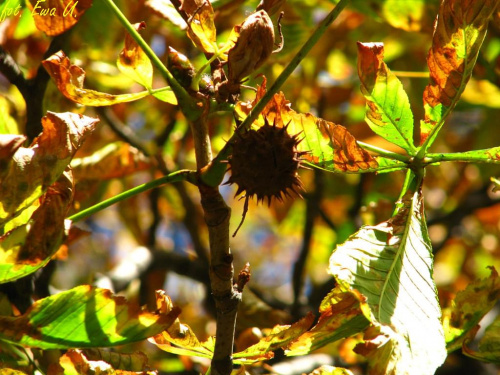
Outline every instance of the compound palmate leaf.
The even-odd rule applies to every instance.
[[[361,82],[361,90],[367,101],[366,121],[373,131],[385,139],[399,146],[412,155],[416,151],[413,141],[413,115],[411,111],[408,97],[399,79],[391,72],[383,61],[384,53],[384,46],[380,43],[358,43],[358,72]]]
[[[498,0],[444,0],[441,4],[434,32],[432,45],[427,58],[430,74],[431,82],[425,89],[423,97],[425,112],[425,120],[421,126],[421,143],[425,142],[430,135],[440,128],[444,119],[457,102],[461,95],[471,75],[481,46],[485,37],[489,19],[499,4]]]
[[[87,347],[105,347],[119,345],[143,340],[168,328],[175,320],[181,311],[174,307],[169,312],[151,313],[143,310],[138,306],[127,302],[124,297],[114,296],[109,290],[97,288],[87,285],[83,285],[72,289],[37,301],[30,307],[26,313],[18,317],[0,317],[0,339],[20,345],[45,349]]]
[[[443,331],[440,321],[441,314],[432,277],[432,253],[423,212],[421,181],[412,178],[413,188],[405,194],[395,216],[389,220],[376,226],[365,226],[336,249],[330,259],[329,272],[335,276],[340,283],[347,283],[364,294],[376,320],[395,333],[384,333],[388,339],[379,349],[393,355],[377,355],[369,357],[371,367],[378,370],[373,373],[396,374],[432,374],[443,362],[446,357],[446,349]],[[388,352],[387,345],[394,346]]]

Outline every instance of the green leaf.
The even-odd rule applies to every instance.
[[[143,340],[156,334],[168,328],[174,321],[180,312],[178,308],[174,308],[168,313],[152,313],[144,311],[138,306],[127,302],[124,297],[114,296],[109,290],[83,285],[61,293],[36,301],[25,314],[18,317],[0,317],[0,339],[25,346],[46,349],[62,349],[80,347],[104,347],[120,345]]]
[[[416,150],[413,141],[413,115],[411,111],[408,97],[399,79],[391,72],[383,61],[384,51],[383,43],[362,43],[358,42],[358,72],[361,82],[361,90],[367,101],[366,121],[372,130],[377,134],[407,151],[409,155],[414,155]]]
[[[177,99],[175,95],[170,87],[164,87],[166,88],[156,89],[151,91],[152,95],[159,100],[169,103],[173,105],[177,105],[178,103]]]
[[[420,143],[429,146],[433,142],[445,119],[458,101],[472,73],[480,49],[486,34],[489,19],[499,4],[498,0],[444,0],[441,4],[433,37],[432,45],[427,58],[431,81],[424,91],[423,99],[425,111],[425,120],[421,125],[421,138]]]
[[[446,357],[445,342],[440,320],[441,313],[436,294],[436,289],[432,276],[432,252],[423,212],[423,204],[421,192],[421,182],[414,176],[411,181],[411,190],[406,191],[395,215],[389,220],[375,226],[365,226],[336,249],[330,259],[329,271],[340,283],[347,283],[364,294],[377,322],[391,327],[395,334],[387,334],[390,344],[396,347],[390,352],[399,353],[395,356],[373,356],[371,365],[386,368],[389,374],[403,373],[420,374],[432,374],[443,362]],[[377,362],[384,358],[386,362],[382,364]],[[393,365],[397,370],[392,371]]]
[[[371,317],[371,312],[362,295],[358,292],[354,290],[346,291],[341,287],[337,286],[324,299],[320,307],[320,316],[316,325],[310,330],[301,335],[300,337],[291,343],[285,353],[288,356],[295,356],[308,354],[332,342],[351,336],[364,330],[370,325]]]
[[[493,148],[463,152],[455,153],[444,153],[440,154],[434,153],[429,153],[425,155],[431,162],[452,161],[468,162],[491,163],[500,163],[500,147],[493,147]]]
[[[459,349],[462,345],[468,333],[474,329],[481,320],[495,305],[500,297],[500,279],[496,270],[492,267],[490,277],[481,280],[477,280],[468,285],[466,289],[458,293],[453,303],[453,306],[443,311],[443,324],[447,347],[449,352]]]

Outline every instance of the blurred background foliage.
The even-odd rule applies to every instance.
[[[309,310],[314,312],[334,281],[326,271],[331,250],[364,224],[375,224],[390,217],[404,178],[403,172],[377,175],[341,175],[303,169],[300,176],[306,187],[304,198],[270,204],[270,208],[251,202],[245,224],[231,243],[237,271],[249,261],[253,276],[245,294],[238,318],[236,343],[240,350],[254,342],[263,329],[295,321]],[[159,188],[115,205],[78,224],[84,235],[60,249],[57,259],[41,271],[53,290],[64,290],[83,283],[93,283],[125,294],[128,298],[154,307],[154,290],[163,288],[182,309],[182,319],[202,338],[214,334],[213,308],[208,289],[208,240],[196,189],[185,182]],[[360,92],[356,64],[356,41],[385,43],[386,63],[402,80],[416,119],[422,118],[422,93],[428,81],[426,58],[432,36],[433,24],[439,4],[438,0],[353,0],[282,88],[293,109],[315,115],[346,127],[359,140],[394,151],[401,151],[373,134],[364,122],[365,101]],[[44,109],[57,112],[71,111],[101,118],[101,123],[72,162],[77,183],[73,213],[125,190],[177,169],[195,168],[193,144],[188,125],[176,107],[151,97],[106,108],[85,108],[67,100],[50,81],[44,99]],[[493,191],[490,177],[500,175],[499,166],[447,163],[427,169],[424,195],[430,235],[435,253],[434,274],[443,308],[472,280],[489,275],[488,266],[500,267],[500,194]],[[471,81],[433,148],[433,152],[458,152],[500,145],[500,132],[496,130],[500,113],[500,13],[492,20]],[[116,94],[143,90],[117,70],[116,63],[126,33],[104,3],[96,0],[78,24],[63,36],[63,48],[74,64],[86,69],[86,88]],[[141,34],[165,63],[169,46],[186,55],[197,69],[207,61],[185,35],[185,25],[172,8],[167,21],[168,0],[128,1],[115,1],[132,23],[146,21],[147,27]],[[282,7],[284,48],[244,84],[255,87],[262,82],[261,73],[272,83],[318,23],[332,7],[332,0],[288,0]],[[27,78],[33,77],[51,40],[35,28],[27,8],[20,17],[8,17],[0,23],[0,45],[13,56]],[[0,74],[0,127],[4,133],[24,133],[25,109],[21,94]],[[223,43],[234,25],[242,22],[259,4],[254,0],[213,0],[218,36]],[[312,369],[328,360],[362,373],[362,365],[351,350],[356,340],[352,339],[323,348],[318,358],[310,357]],[[167,372],[197,371],[207,363],[157,352],[153,345],[142,343],[140,349],[150,354],[150,366]],[[230,115],[220,113],[209,118],[214,154],[222,148],[235,126]],[[439,373],[496,373],[494,369],[457,355],[451,356]],[[243,210],[243,201],[233,197],[236,187],[222,185],[223,195],[232,209],[231,229],[236,229]],[[301,373],[298,363],[280,370],[278,355],[273,372]],[[250,100],[255,96],[252,90],[243,89],[242,98]],[[157,74],[153,87],[165,85]]]

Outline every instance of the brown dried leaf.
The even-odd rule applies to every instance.
[[[92,4],[92,0],[80,0],[76,1],[72,0],[29,0],[28,5],[34,18],[35,24],[38,29],[44,32],[49,36],[55,36],[61,34],[75,25],[88,8],[90,8]]]
[[[71,160],[76,151],[82,144],[87,135],[91,133],[99,120],[85,116],[71,113],[58,113],[48,112],[42,120],[43,131],[40,136],[35,139],[29,148],[19,147],[0,180],[0,195],[1,199],[0,212],[0,226],[4,225],[7,221],[16,216],[27,207],[31,206],[35,200],[43,194],[61,175]]]

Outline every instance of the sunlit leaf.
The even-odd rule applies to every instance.
[[[399,146],[412,155],[415,151],[413,143],[413,115],[411,111],[408,97],[399,79],[391,72],[383,61],[384,51],[383,43],[358,43],[358,72],[361,82],[361,90],[367,101],[365,120],[372,130],[385,139]]]
[[[343,291],[341,287],[336,287],[324,299],[320,307],[320,316],[316,325],[310,330],[299,337],[296,341],[292,342],[286,351],[287,356],[305,355],[327,344],[355,334],[362,331],[368,327],[370,323],[370,310],[363,297],[358,291]]]
[[[147,363],[147,357],[142,353],[138,352],[130,355],[107,351],[114,357],[111,362],[108,355],[105,355],[106,358],[100,358],[95,356],[89,355],[89,350],[80,350],[70,349],[58,360],[61,366],[65,375],[93,375],[100,371],[101,374],[126,375],[137,375],[141,374],[148,375],[156,375],[157,371],[146,371]],[[137,357],[142,359],[136,363],[130,363],[129,358],[133,358]],[[106,353],[101,349],[93,349],[93,353]],[[127,363],[121,362],[122,358]]]
[[[80,158],[74,158],[71,162],[74,176],[77,181],[82,179],[103,180],[122,177],[133,173],[147,169],[151,167],[151,161],[135,148],[124,142],[116,142],[105,145],[102,149],[93,152],[91,155]]]
[[[121,353],[108,349],[91,348],[82,350],[82,354],[88,359],[93,361],[102,360],[112,365],[116,369],[120,369],[132,371],[143,371],[148,365],[148,358],[146,354],[142,352],[126,353]]]
[[[43,194],[49,186],[57,180],[71,160],[73,156],[84,140],[94,129],[98,119],[71,113],[58,113],[48,112],[42,120],[43,131],[40,136],[35,139],[29,148],[19,147],[5,169],[0,170],[0,227],[27,207],[31,206],[35,200]],[[18,141],[11,141],[16,145],[20,138],[14,138]],[[9,136],[0,136],[4,139]]]
[[[443,323],[448,352],[460,348],[468,332],[472,330],[477,325],[487,312],[489,312],[497,302],[500,297],[500,279],[496,270],[492,267],[490,277],[485,279],[477,280],[468,285],[466,289],[458,293],[453,303],[452,307],[443,311]]]
[[[156,14],[161,17],[171,22],[183,30],[187,28],[187,24],[182,17],[169,0],[147,0],[144,4],[148,7]]]
[[[105,347],[119,345],[143,340],[156,334],[169,327],[177,317],[180,309],[174,308],[167,313],[151,313],[143,310],[138,306],[127,302],[124,297],[115,296],[108,290],[85,285],[36,301],[26,313],[18,317],[0,317],[0,339],[31,347],[36,347],[44,349],[86,347]]]
[[[55,82],[60,92],[69,99],[79,104],[91,106],[107,106],[119,103],[133,101],[149,95],[148,91],[129,94],[113,95],[83,88],[85,77],[85,71],[81,68],[75,65],[71,65],[69,58],[61,50],[42,62],[42,63]]]
[[[339,282],[347,283],[365,296],[376,320],[382,324],[390,326],[395,333],[388,336],[389,344],[396,346],[390,351],[401,355],[388,356],[386,362],[376,364],[388,370],[385,374],[413,373],[432,374],[443,362],[446,356],[444,335],[440,321],[441,313],[432,276],[432,251],[424,217],[420,182],[414,176],[398,208],[397,214],[389,220],[375,226],[365,226],[336,249],[330,259],[329,272],[335,276]],[[396,365],[400,372],[388,371]],[[378,361],[383,361],[381,356],[373,356]]]
[[[0,237],[0,283],[8,282],[32,273],[47,263],[58,249],[67,233],[67,225],[65,225],[65,219],[73,197],[73,185],[70,172],[66,172],[60,176],[57,182],[50,186],[44,196],[40,199],[40,203],[27,222],[12,229]]]
[[[195,45],[205,53],[217,53],[216,30],[214,22],[215,14],[210,1],[206,0],[183,0],[181,8],[189,17],[187,36],[192,40]]]
[[[435,371],[428,371],[426,366],[423,363],[421,368],[416,364],[409,364],[407,359],[412,357],[412,349],[407,344],[406,338],[400,334],[396,333],[391,327],[386,325],[374,324],[366,330],[363,337],[364,341],[355,346],[354,352],[363,355],[368,359],[369,365],[368,373],[376,375],[423,374],[433,374]]]
[[[275,326],[267,336],[263,338],[257,343],[240,352],[234,354],[235,362],[240,363],[249,363],[273,358],[274,354],[273,351],[287,346],[291,342],[295,340],[310,328],[314,320],[314,316],[311,314],[308,315],[295,323],[290,325]]]
[[[291,109],[291,104],[281,92],[273,97],[262,112],[262,116],[279,127],[287,126],[289,134],[299,134],[303,139],[297,146],[298,151],[307,152],[301,157],[304,161],[325,170],[336,172],[361,172],[376,171],[378,166],[377,161],[366,151],[357,145],[355,138],[344,127],[316,117],[309,113],[305,114],[298,113]],[[247,114],[251,109],[265,93],[266,80],[259,88],[256,97],[252,103],[238,103],[236,111],[241,115]]]
[[[139,45],[138,45],[128,32],[125,37],[125,43],[124,47],[120,53],[117,61],[117,65],[120,71],[127,76],[148,89],[148,90],[152,88],[153,76],[153,67],[150,60]],[[145,22],[143,22],[132,25],[138,31],[146,28]]]
[[[471,75],[481,46],[485,37],[489,20],[499,3],[495,0],[445,0],[441,4],[434,32],[432,45],[427,58],[431,79],[430,84],[426,87],[423,97],[425,112],[425,120],[421,125],[421,143],[425,142],[427,138],[438,131],[443,121],[458,101]]]
[[[161,349],[167,352],[180,355],[195,356],[199,357],[212,358],[214,349],[214,342],[212,338],[205,342],[201,343],[189,326],[181,323],[179,319],[176,319],[168,329],[150,338],[147,340]],[[171,299],[162,291],[156,291],[156,297],[157,309],[160,313],[166,311],[170,311],[173,307]]]
[[[178,104],[177,99],[174,93],[170,87],[160,89],[156,89],[151,92],[152,95],[159,100],[175,105],[177,105]]]
[[[90,8],[92,4],[92,0],[81,0],[77,1],[71,0],[30,0],[28,3],[35,22],[36,27],[50,36],[55,36],[61,34],[75,25],[88,8]]]
[[[15,369],[9,368],[3,368],[1,372],[1,375],[28,375],[28,373],[26,372]]]

